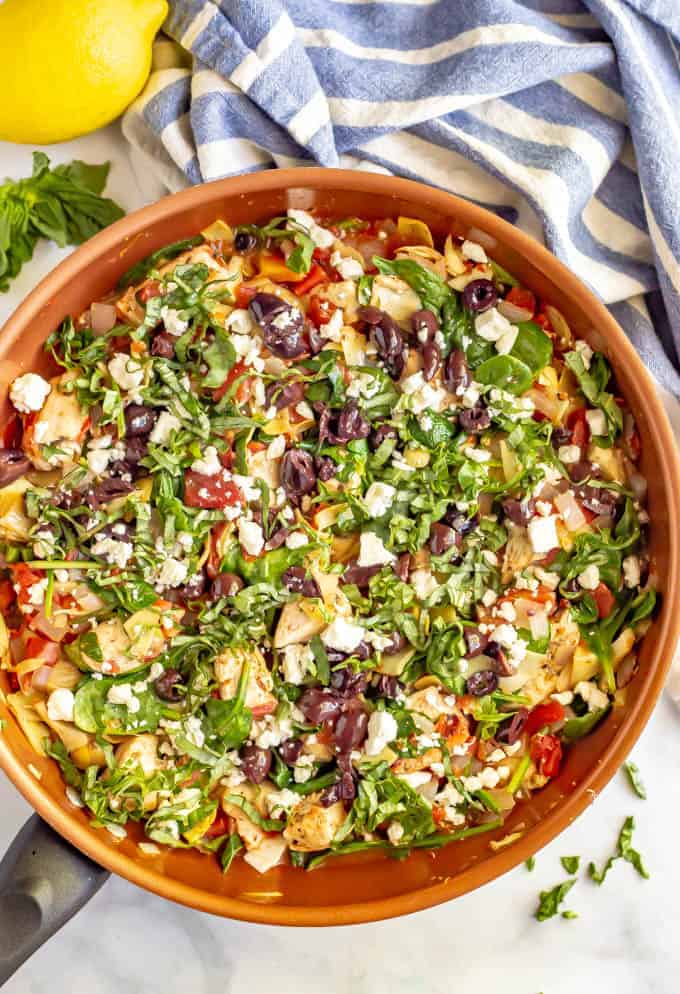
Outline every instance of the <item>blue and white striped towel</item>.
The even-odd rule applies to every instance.
[[[540,238],[609,304],[659,383],[680,397],[680,4],[675,0],[317,0],[171,0],[165,32],[185,49],[160,41],[149,85],[124,118],[124,134],[169,189],[277,166],[303,165],[348,166],[388,172],[422,180],[483,204]]]

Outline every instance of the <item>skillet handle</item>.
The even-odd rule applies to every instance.
[[[62,838],[37,815],[33,815],[18,833],[0,863],[0,985],[4,984],[29,956],[69,920],[103,885],[109,874]]]

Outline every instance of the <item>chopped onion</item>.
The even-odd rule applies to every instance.
[[[114,305],[107,303],[94,302],[90,309],[92,330],[95,336],[102,336],[111,330],[116,323],[117,313]]]
[[[585,526],[587,521],[579,505],[570,490],[555,497],[555,503],[558,508],[566,526],[570,532],[574,532]]]
[[[58,625],[46,616],[43,607],[39,612],[30,622],[30,628],[53,642],[59,643],[63,639],[67,630],[65,625]]]
[[[513,323],[519,323],[531,320],[533,316],[533,311],[526,308],[522,308],[507,300],[501,300],[497,306],[498,311],[504,315],[507,319]]]
[[[48,683],[52,669],[50,666],[42,666],[34,672],[32,677],[31,686],[33,689],[44,692],[48,692]]]
[[[533,640],[540,640],[546,638],[549,634],[549,624],[547,614],[543,611],[541,611],[529,616],[529,624]]]

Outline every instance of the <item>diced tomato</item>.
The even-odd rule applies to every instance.
[[[540,561],[540,564],[544,567],[551,565],[561,550],[558,546],[548,552]]]
[[[572,444],[582,447],[587,444],[590,436],[589,426],[586,417],[586,408],[582,407],[573,411],[567,416],[566,423],[567,427],[571,430],[572,436],[571,440]]]
[[[533,316],[536,308],[536,301],[534,295],[530,290],[519,287],[513,287],[507,295],[505,299],[516,306],[531,312]]]
[[[562,758],[562,747],[559,739],[555,735],[548,734],[544,735],[535,735],[532,740],[530,754],[533,761],[536,765],[539,773],[548,777],[553,777],[558,773]]]
[[[274,712],[278,706],[276,701],[273,701],[269,704],[264,704],[250,708],[254,718],[258,718]]]
[[[220,509],[243,502],[243,496],[238,486],[231,480],[226,479],[223,474],[210,476],[189,470],[185,473],[184,486],[184,502],[187,506],[205,509]]]
[[[265,443],[258,441],[250,441],[247,446],[248,450],[252,453],[260,452],[266,449],[267,447]]]
[[[537,324],[545,331],[550,332],[554,332],[550,321],[545,313],[542,312],[538,314],[534,314],[533,321]]]
[[[5,448],[18,449],[21,445],[23,431],[22,422],[18,415],[12,415],[5,426],[3,433],[3,444]]]
[[[42,571],[37,571],[32,569],[24,563],[19,563],[11,564],[9,568],[12,574],[13,582],[19,585],[22,591],[24,591],[43,578],[44,575]]]
[[[615,598],[613,594],[606,584],[600,582],[597,588],[591,592],[596,604],[599,618],[603,619],[609,616],[615,606],[616,602]]]
[[[531,736],[541,728],[552,725],[556,722],[563,720],[565,713],[564,706],[557,701],[551,700],[533,708],[529,714],[524,729],[527,734]]]
[[[384,257],[391,258],[396,251],[406,243],[403,236],[396,232],[388,236],[384,243]]]
[[[213,390],[213,399],[216,403],[226,394],[229,389],[238,378],[245,373],[247,368],[242,360],[239,360],[232,368],[221,386]]]
[[[296,295],[301,296],[308,292],[317,285],[328,281],[328,276],[325,270],[319,264],[314,263],[306,277],[293,288]]]
[[[12,582],[8,579],[0,580],[0,612],[5,612],[14,601],[16,598],[16,594]]]
[[[434,728],[440,735],[445,737],[449,746],[463,743],[470,738],[470,732],[467,720],[464,715],[455,713],[453,714],[440,716]]]
[[[246,309],[252,299],[258,292],[258,288],[255,286],[240,284],[236,289],[234,293],[236,307],[242,309]]]
[[[334,312],[339,308],[329,301],[323,300],[316,295],[310,298],[307,315],[314,325],[317,327],[329,322]]]
[[[136,299],[139,304],[144,304],[151,299],[161,295],[161,286],[160,282],[156,280],[151,280],[136,293]]]
[[[9,671],[7,674],[9,684],[11,692],[16,692],[20,690],[20,686],[18,677],[15,672]]]
[[[214,820],[208,829],[204,832],[204,837],[210,839],[216,838],[227,833],[229,828],[228,816],[223,811],[218,811]]]
[[[446,814],[445,810],[442,806],[438,805],[434,805],[432,809],[432,816],[433,820],[438,827],[446,820]]]
[[[43,659],[46,663],[51,664],[55,663],[59,656],[59,645],[55,642],[49,640],[32,634],[26,641],[25,654],[25,658],[38,658]]]

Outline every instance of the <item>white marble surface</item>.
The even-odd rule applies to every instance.
[[[266,991],[284,994],[448,994],[464,990],[510,994],[680,994],[678,822],[680,818],[679,742],[680,715],[665,695],[633,754],[648,789],[648,801],[638,800],[621,774],[571,828],[538,855],[533,874],[521,867],[488,886],[453,903],[400,920],[348,928],[288,930],[226,921],[174,906],[119,879],[110,880],[89,905],[19,971],[5,986],[6,994],[259,994]],[[109,157],[114,162],[108,191],[129,210],[141,205],[152,192],[136,180],[116,127],[48,150],[55,162],[77,157],[96,162]],[[647,860],[652,879],[644,882],[627,863],[618,863],[601,889],[585,878],[585,863],[592,858],[601,863],[613,849],[622,822],[629,813],[636,817],[635,843]],[[584,867],[566,905],[580,913],[577,920],[554,919],[539,925],[532,917],[539,891],[565,879],[558,857],[580,854]],[[10,292],[0,298],[0,324],[34,284],[61,257],[58,250],[43,244]],[[30,812],[11,784],[0,777],[0,852],[4,850]],[[0,175],[22,176],[30,171],[30,150],[0,143]]]

